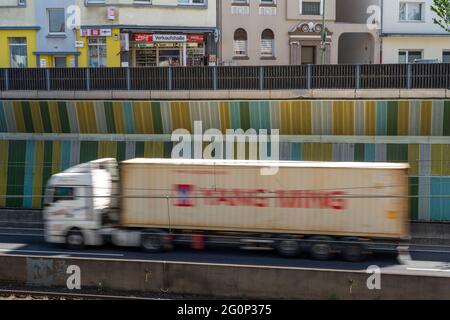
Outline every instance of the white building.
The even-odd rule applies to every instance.
[[[445,31],[437,25],[433,23],[433,18],[437,16],[431,10],[432,0],[383,0],[382,5],[382,63],[399,63],[414,62],[415,59],[437,59],[441,62],[445,62],[450,63],[450,33]]]

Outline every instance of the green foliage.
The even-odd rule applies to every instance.
[[[450,32],[450,0],[433,0],[433,4],[431,6],[431,10],[436,14],[438,18],[433,18],[433,22],[438,25],[445,30],[445,31]]]

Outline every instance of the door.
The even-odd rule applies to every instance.
[[[65,68],[67,66],[67,62],[66,57],[54,57],[54,67],[57,68]]]
[[[301,64],[314,64],[316,63],[315,60],[316,47],[314,46],[302,46],[301,51]]]

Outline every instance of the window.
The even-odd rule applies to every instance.
[[[58,8],[54,9],[48,9],[49,27],[49,33],[64,33],[65,31],[65,13],[64,8]]]
[[[233,47],[235,56],[246,56],[247,54],[247,33],[244,29],[240,28],[235,31],[234,36],[234,42]]]
[[[271,57],[274,56],[274,35],[273,31],[269,29],[265,29],[262,33],[261,40],[261,55],[263,56],[267,56]]]
[[[276,0],[260,0],[260,4],[263,5],[272,5],[276,4]]]
[[[406,2],[402,1],[401,3],[400,1],[399,20],[402,21],[422,21],[423,17],[423,3],[413,2]]]
[[[10,66],[13,68],[23,68],[27,67],[27,39],[23,37],[24,38],[9,38],[10,58]]]
[[[104,37],[92,37],[88,38],[88,44],[89,66],[91,67],[106,67],[107,65],[107,55],[106,38]]]
[[[306,15],[321,15],[321,1],[318,1],[304,0],[302,1],[301,2],[301,14]]]
[[[412,63],[417,59],[422,59],[422,51],[416,50],[400,50],[399,53],[399,60],[398,58],[399,63]]]
[[[204,5],[206,4],[206,0],[178,0],[178,4],[181,5]]]
[[[74,188],[70,187],[55,187],[53,197],[53,202],[56,202],[66,200],[74,200]]]
[[[448,51],[444,51],[443,53],[442,62],[445,63],[450,63],[450,50]]]
[[[232,4],[248,4],[248,0],[232,0]]]

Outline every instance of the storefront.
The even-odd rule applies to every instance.
[[[131,66],[139,67],[160,66],[199,66],[208,64],[208,57],[206,48],[207,44],[207,37],[203,34],[174,34],[152,33],[133,33],[129,35],[130,43],[130,51],[129,60]]]
[[[120,67],[120,29],[100,28],[84,28],[80,30],[78,40],[75,45],[80,55],[79,60],[79,67]]]

